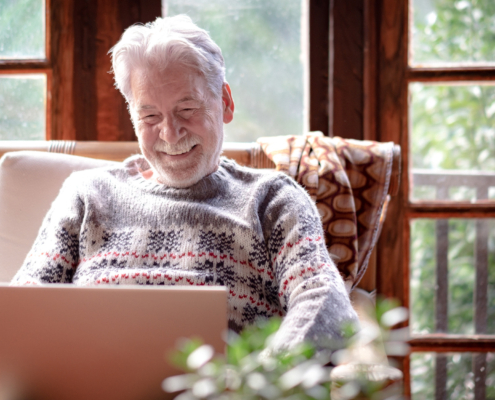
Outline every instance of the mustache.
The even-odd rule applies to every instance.
[[[187,152],[192,149],[191,148],[200,143],[200,139],[192,135],[188,135],[181,139],[177,143],[172,145],[163,140],[159,140],[153,147],[154,151],[163,152],[169,154],[179,154]]]

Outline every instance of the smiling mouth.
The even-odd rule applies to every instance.
[[[193,150],[196,146],[195,144],[194,146],[193,146],[187,150],[183,150],[171,151],[163,152],[168,155],[175,156],[184,154],[188,153]]]

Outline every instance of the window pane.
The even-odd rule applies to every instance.
[[[411,389],[412,399],[435,399],[435,387],[437,384],[443,387],[446,396],[440,398],[451,399],[475,399],[474,395],[475,391],[485,391],[486,399],[491,399],[495,398],[495,353],[461,353],[439,354],[439,358],[435,353],[412,353],[411,358]],[[443,357],[446,365],[446,373],[443,377],[441,371],[437,366],[441,362]]]
[[[183,13],[189,15],[198,26],[207,30],[222,50],[226,65],[226,78],[231,86],[236,108],[233,122],[225,126],[226,141],[253,141],[262,136],[287,135],[300,135],[303,131],[303,69],[301,43],[301,0],[272,0],[268,2],[259,0],[166,0],[167,9],[165,13],[169,16]]]
[[[463,219],[453,218],[448,220],[432,219],[415,219],[411,221],[410,266],[410,308],[411,314],[410,325],[411,333],[415,335],[433,333],[437,331],[455,334],[468,334],[479,333],[495,334],[495,219]],[[475,297],[476,291],[484,298]]]
[[[0,0],[0,59],[40,59],[45,58],[45,5],[43,0]]]
[[[410,84],[411,152],[413,179],[412,199],[418,200],[447,199],[455,201],[472,201],[494,199],[495,190],[495,86],[491,84],[468,84],[464,85],[444,84],[440,85],[416,83]]]
[[[33,74],[25,75],[6,75],[0,76],[0,140],[7,140],[11,139],[24,140],[44,140],[46,128],[45,126],[46,116],[46,76],[43,74]]]
[[[413,7],[414,21],[412,39],[412,63],[416,66],[427,65],[436,66],[462,64],[491,63],[495,62],[495,2],[491,0],[413,0]]]

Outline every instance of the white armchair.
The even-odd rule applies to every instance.
[[[63,154],[45,153],[37,151],[7,152],[0,161],[0,282],[9,282],[22,264],[36,237],[44,216],[58,193],[64,180],[74,171],[98,167],[114,163],[111,161],[107,161]]]
[[[57,195],[65,179],[74,171],[106,166],[126,158],[130,155],[140,152],[136,142],[113,143],[81,142],[0,142],[0,215],[0,282],[9,282],[22,264],[37,235],[43,219],[53,201]],[[225,143],[224,154],[241,164],[259,168],[270,168],[274,165],[264,154],[256,143],[241,145]],[[369,310],[373,308],[374,298],[366,291],[358,287],[351,292],[351,300],[361,320],[366,323],[374,323]],[[386,364],[387,360],[384,351],[372,355],[375,363]],[[401,381],[401,372],[395,369],[388,379],[391,382]],[[345,370],[343,375],[353,377],[354,371]]]

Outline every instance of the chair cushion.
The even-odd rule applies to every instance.
[[[94,159],[63,154],[31,151],[7,152],[0,160],[0,282],[9,282],[21,266],[37,235],[44,217],[66,178],[74,171],[82,170],[116,164],[115,162]]]

